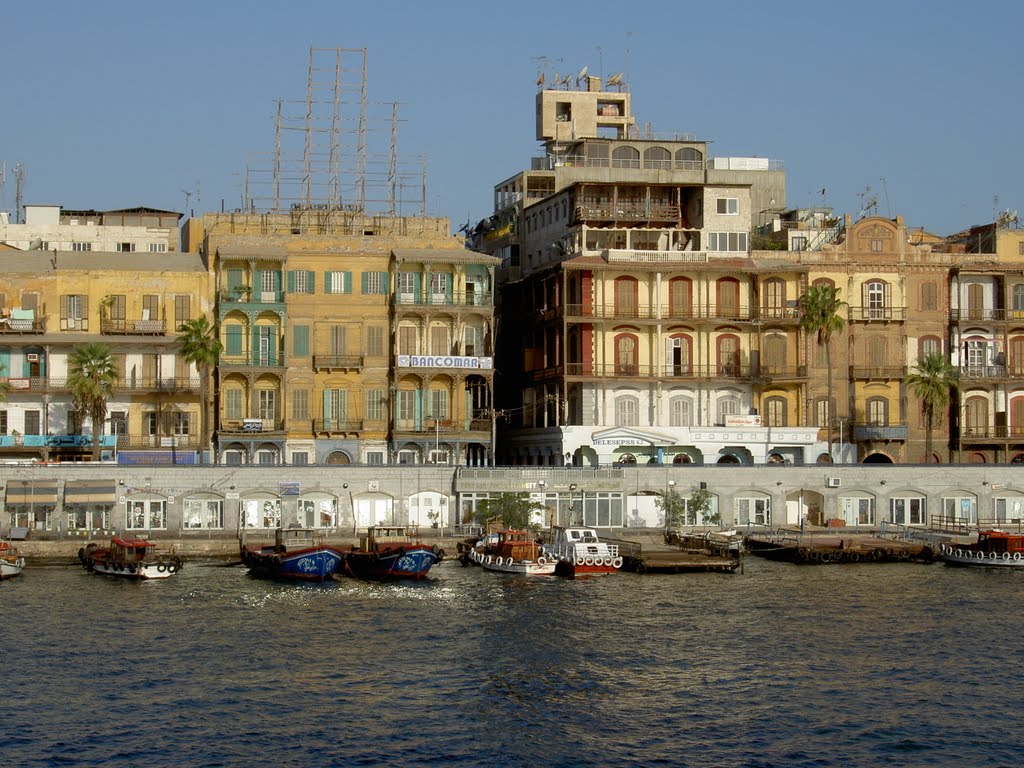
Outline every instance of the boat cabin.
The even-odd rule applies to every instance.
[[[305,528],[278,528],[275,533],[275,551],[280,552],[285,552],[312,547],[319,543],[319,538],[313,529]]]
[[[370,526],[366,533],[360,535],[360,549],[369,552],[399,548],[408,544],[416,543],[415,538],[404,526]]]
[[[1000,554],[1007,553],[1011,555],[1018,553],[1024,553],[1024,534],[1012,533],[995,529],[979,531],[977,549],[983,552]]]
[[[525,560],[534,561],[538,558],[539,546],[529,531],[523,531],[510,529],[499,533],[499,537],[496,547],[497,553],[500,557],[507,558],[511,557],[515,560]]]
[[[111,541],[110,554],[112,560],[130,562],[142,562],[145,558],[147,550],[156,546],[152,543],[143,539],[130,539],[118,537],[114,537]]]

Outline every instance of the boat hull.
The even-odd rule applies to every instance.
[[[16,558],[6,559],[0,559],[0,579],[11,578],[15,576],[20,575],[25,565],[25,558],[20,556]]]
[[[128,562],[107,561],[94,559],[91,565],[90,571],[98,574],[138,580],[162,579],[171,577],[180,570],[180,564],[176,561]]]
[[[1024,557],[1019,553],[1006,553],[986,552],[968,548],[947,546],[942,549],[941,558],[946,565],[957,567],[971,567],[1024,568]]]
[[[485,569],[490,571],[530,576],[539,576],[554,575],[557,565],[556,561],[541,557],[537,561],[508,559],[474,551],[471,556],[476,563]]]
[[[275,551],[271,548],[251,549],[243,550],[242,558],[252,575],[261,578],[290,581],[324,581],[332,579],[340,567],[343,557],[342,552],[331,546],[318,546],[283,553]]]
[[[574,558],[559,558],[556,563],[555,573],[558,575],[573,578],[581,576],[618,573],[623,563],[622,557],[606,557],[602,558],[578,556]]]
[[[424,545],[418,545],[394,551],[376,552],[363,552],[355,550],[345,553],[342,567],[340,571],[356,578],[371,580],[411,579],[416,580],[426,578],[432,566],[440,561],[440,555],[434,548]]]

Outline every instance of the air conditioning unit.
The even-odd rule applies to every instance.
[[[837,488],[841,486],[841,479],[837,477],[826,477],[826,483],[827,487]]]
[[[26,360],[29,362],[39,362],[39,353],[26,353]]]

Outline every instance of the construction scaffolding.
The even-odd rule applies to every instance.
[[[426,163],[422,156],[403,162],[398,155],[398,102],[379,103],[368,100],[367,49],[310,48],[305,100],[276,100],[274,151],[270,154],[247,157],[242,210],[249,213],[284,213],[300,210],[343,211],[390,216],[426,215]],[[381,152],[368,139],[376,134],[388,136],[389,147]]]

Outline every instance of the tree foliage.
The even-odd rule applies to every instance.
[[[925,461],[931,463],[933,438],[933,430],[936,413],[950,403],[953,393],[958,387],[959,372],[940,352],[927,354],[918,361],[905,380],[906,385],[921,404],[924,411],[926,432]]]
[[[676,530],[687,522],[688,518],[694,520],[698,524],[720,525],[721,515],[717,510],[713,511],[713,496],[707,489],[701,488],[694,489],[687,499],[672,486],[661,496],[655,499],[656,508],[664,514],[666,529],[671,530]]]
[[[201,397],[199,462],[203,462],[204,452],[208,449],[210,431],[209,427],[210,403],[209,388],[212,368],[218,363],[222,348],[217,327],[204,316],[182,322],[179,328],[178,343],[183,357],[186,361],[196,365],[200,375]]]
[[[107,411],[107,404],[112,395],[113,385],[116,380],[117,375],[110,346],[102,343],[90,343],[74,349],[69,357],[68,386],[72,396],[73,407],[79,414],[89,416],[92,423],[93,449],[93,460],[97,462],[100,458],[100,437],[103,432]]]
[[[542,512],[546,509],[544,505],[531,499],[528,493],[503,493],[495,497],[489,498],[481,501],[477,508],[476,515],[477,522],[484,524],[495,519],[500,520],[502,526],[507,529],[528,530],[540,527],[531,520],[537,512]]]

